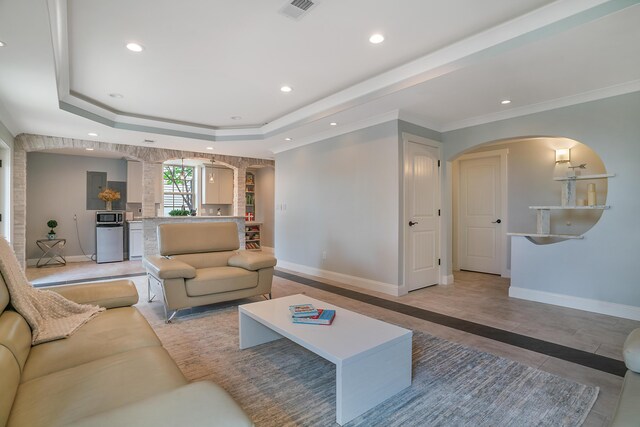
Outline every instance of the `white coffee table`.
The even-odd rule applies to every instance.
[[[240,348],[244,349],[285,337],[313,352],[336,365],[336,420],[341,426],[411,385],[412,347],[412,331],[393,325],[299,294],[239,306]],[[296,324],[292,323],[288,307],[292,305],[310,303],[317,308],[336,309],[336,316],[331,326]]]

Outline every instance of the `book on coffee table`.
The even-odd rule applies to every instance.
[[[336,314],[335,310],[323,309],[318,309],[318,314],[314,316],[304,317],[292,317],[293,323],[306,324],[327,325],[331,325],[334,319]]]
[[[291,313],[292,317],[296,318],[299,317],[306,317],[317,316],[319,312],[315,308],[312,304],[299,304],[295,305],[288,306]]]

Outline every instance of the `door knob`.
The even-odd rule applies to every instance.
[[[494,223],[500,224],[502,222],[501,219],[497,219],[497,220],[492,222],[492,223],[496,224]]]
[[[410,227],[416,224],[418,224],[418,222],[409,221],[409,223],[408,223]]]

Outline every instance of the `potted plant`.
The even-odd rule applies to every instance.
[[[119,200],[121,197],[120,193],[112,189],[108,188],[106,188],[106,189],[98,194],[98,198],[106,202],[106,210],[112,210],[112,202],[115,201]]]
[[[188,216],[192,213],[188,210],[184,209],[174,209],[170,211],[167,213],[171,216]]]
[[[56,237],[55,226],[56,228],[58,224],[56,220],[52,219],[47,222],[47,226],[51,229],[50,230],[48,234],[48,238],[51,240],[55,239]]]

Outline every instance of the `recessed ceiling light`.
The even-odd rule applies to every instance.
[[[503,100],[501,102],[502,105],[506,105],[511,103],[511,100],[507,99]]]
[[[214,147],[206,147],[207,150],[213,150]]]
[[[293,139],[289,137],[288,137],[284,139],[286,140],[284,141],[290,141]]]
[[[90,132],[89,134],[88,132],[88,136],[97,137],[98,135],[98,134],[94,132]]]
[[[90,148],[88,147],[84,149],[87,151],[93,151],[94,149],[95,148]]]
[[[0,41],[0,47],[3,47],[7,45],[3,42],[1,41]]]
[[[240,116],[231,116],[231,119],[234,120],[240,120],[243,118]]]
[[[143,46],[137,43],[131,42],[126,45],[127,49],[128,49],[133,52],[140,52],[144,50]]]
[[[280,89],[282,92],[287,93],[291,92],[292,90],[293,89],[289,86],[282,86]]]
[[[369,41],[373,44],[378,44],[384,41],[384,36],[381,34],[377,33],[370,36]]]
[[[337,122],[332,122],[331,121],[330,126],[337,126]]]
[[[118,93],[110,93],[109,96],[113,98],[124,98],[124,96],[122,94]]]

